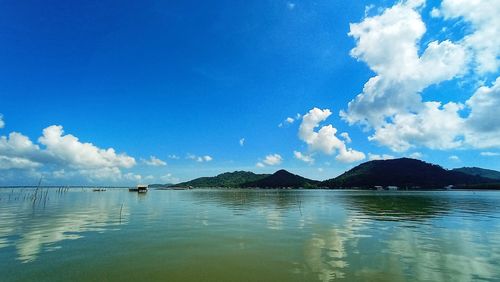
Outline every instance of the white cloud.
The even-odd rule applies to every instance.
[[[168,155],[168,157],[169,159],[178,160],[180,159],[180,157],[174,154],[170,155]]]
[[[298,151],[294,151],[294,157],[299,160],[300,160],[309,164],[313,164],[315,160],[314,159],[311,155],[307,155],[302,153]]]
[[[337,129],[330,125],[323,126],[317,131],[314,130],[331,115],[331,111],[328,109],[323,110],[316,108],[312,108],[307,114],[303,116],[299,129],[299,138],[306,143],[307,143],[310,151],[316,151],[331,155],[337,153],[336,160],[343,162],[353,162],[361,160],[365,158],[365,155],[361,152],[346,147],[345,142],[336,137]]]
[[[419,92],[430,85],[456,77],[463,72],[466,61],[466,53],[463,47],[450,41],[437,42],[431,41],[420,57],[418,43],[426,32],[426,28],[419,13],[407,3],[401,3],[385,10],[381,15],[366,18],[360,23],[351,25],[349,35],[355,38],[357,45],[351,52],[352,56],[366,63],[377,75],[371,78],[365,85],[362,93],[349,103],[347,112],[342,112],[341,116],[350,124],[361,123],[369,127],[377,128],[385,124],[387,119],[400,112],[417,112],[423,108]]]
[[[138,174],[135,174],[130,172],[125,174],[124,173],[124,178],[127,180],[138,182],[142,180],[142,176]]]
[[[295,121],[295,119],[291,117],[287,117],[284,121],[279,124],[278,123],[278,127],[280,127],[280,128],[285,126],[286,125],[290,125],[294,123]]]
[[[383,160],[394,159],[395,157],[391,155],[387,154],[380,154],[382,155],[376,154],[368,153],[368,159],[371,160]]]
[[[441,17],[441,13],[439,9],[437,8],[433,8],[430,13],[431,17],[436,18]]]
[[[0,129],[4,128],[5,127],[5,123],[3,119],[3,115],[1,113],[0,115]]]
[[[476,148],[500,147],[500,115],[498,112],[500,108],[500,77],[498,77],[491,87],[481,86],[465,104],[471,109],[470,114],[465,122],[466,127],[465,138],[466,142]]]
[[[170,173],[168,173],[160,177],[161,180],[166,183],[176,183],[180,182],[180,179],[174,176]]]
[[[454,19],[459,18],[471,24],[472,32],[464,37],[460,43],[472,51],[476,71],[480,73],[493,72],[497,72],[500,65],[500,1],[496,0],[483,0],[479,1],[463,0],[443,0],[441,5],[440,14],[446,19]]]
[[[52,177],[58,179],[62,179],[66,178],[67,175],[65,169],[59,169],[61,170],[56,170],[52,172]]]
[[[167,164],[166,162],[154,156],[149,156],[151,157],[147,160],[142,160],[146,165],[153,166],[166,166]]]
[[[460,147],[463,142],[456,134],[463,129],[464,123],[458,112],[464,106],[450,102],[444,106],[437,102],[426,102],[423,109],[419,113],[403,112],[394,115],[391,123],[387,123],[379,127],[373,135],[368,138],[388,147],[396,152],[402,152],[419,145],[434,149],[450,149]]]
[[[256,164],[257,167],[262,168],[266,166],[266,165],[271,166],[273,166],[278,165],[282,163],[283,159],[279,154],[269,154],[261,161],[260,161],[257,163]]]
[[[287,4],[286,4],[288,9],[291,10],[293,10],[296,6],[296,4],[291,2],[287,2]]]
[[[421,159],[423,158],[423,154],[419,152],[414,152],[409,155],[407,156],[414,159]]]
[[[455,161],[459,162],[457,161],[460,161],[460,158],[458,156],[454,155],[450,156],[449,155],[449,160]]]
[[[16,132],[12,132],[7,136],[0,136],[0,169],[4,170],[13,169],[41,169],[43,172],[48,170],[60,173],[49,173],[57,178],[64,176],[83,176],[87,181],[98,180],[119,180],[124,178],[121,169],[126,168],[130,168],[135,165],[135,159],[123,153],[117,154],[113,148],[101,149],[90,143],[81,143],[78,138],[70,134],[65,135],[62,126],[51,126],[43,129],[43,134],[38,140],[39,144],[34,144],[28,137]]]
[[[500,105],[499,79],[489,87],[482,86],[465,104],[454,102],[423,101],[422,92],[429,86],[460,77],[472,70],[477,71],[476,76],[488,72],[497,72],[500,65],[500,16],[500,2],[489,0],[482,1],[444,0],[440,9],[435,8],[431,13],[433,17],[459,18],[472,27],[472,32],[455,42],[449,40],[433,41],[424,46],[419,45],[427,31],[419,10],[426,1],[404,1],[382,11],[379,15],[367,17],[359,23],[351,24],[349,33],[356,41],[356,46],[351,52],[352,56],[366,63],[377,74],[366,82],[362,93],[350,102],[346,111],[341,111],[340,116],[350,124],[363,124],[366,129],[375,131],[368,139],[388,147],[395,152],[402,152],[417,147],[423,147],[442,150],[467,147],[481,148],[500,147],[500,116],[494,112]]]
[[[208,155],[202,156],[198,156],[191,154],[188,153],[186,158],[189,159],[194,160],[198,162],[209,162],[213,160],[213,158],[212,157]]]
[[[206,155],[200,158],[204,159],[203,160],[203,161],[208,162],[213,160],[214,159],[210,156]]]
[[[13,169],[21,169],[36,168],[41,166],[41,164],[36,162],[34,162],[28,159],[18,157],[14,157],[0,156],[0,170]]]
[[[8,137],[4,136],[0,136],[0,154],[7,156],[20,157],[31,158],[35,158],[39,155],[40,147],[34,144],[28,137],[16,132],[13,132],[8,135]]]
[[[339,135],[344,139],[346,143],[351,143],[352,141],[352,140],[347,132],[344,132]]]
[[[43,154],[40,150],[39,146],[34,144],[28,137],[16,132],[12,132],[7,136],[0,136],[0,169],[4,170],[9,169],[26,169],[40,167],[44,158]]]
[[[81,143],[78,138],[70,134],[65,135],[62,126],[54,126],[46,127],[43,131],[43,135],[37,140],[46,147],[45,152],[49,155],[62,162],[67,164],[72,167],[77,168],[100,168],[104,167],[129,168],[135,165],[136,163],[135,159],[124,154],[117,154],[113,148],[103,149],[97,147],[90,143]]]
[[[281,164],[283,160],[283,158],[278,154],[269,154],[271,155],[267,155],[263,161],[264,164],[272,166]]]
[[[239,141],[240,146],[242,146],[243,147],[245,143],[245,138],[241,138]]]
[[[496,156],[500,156],[500,152],[481,152],[480,155],[483,156],[491,157]]]

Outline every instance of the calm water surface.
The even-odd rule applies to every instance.
[[[33,204],[29,198],[33,191],[29,189],[0,189],[0,281],[330,281],[334,280],[359,281],[500,281],[500,192],[379,192],[304,190],[216,190],[150,191],[145,196],[119,189],[109,189],[105,192],[93,192],[88,189],[71,189],[60,194],[56,189],[48,190],[47,196]]]

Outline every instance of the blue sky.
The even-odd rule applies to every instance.
[[[172,182],[234,170],[269,172],[282,168],[316,179],[328,179],[368,159],[412,156],[447,167],[476,166],[499,169],[500,136],[492,109],[500,100],[497,87],[499,46],[483,43],[488,30],[499,32],[495,1],[485,1],[477,7],[456,8],[450,1],[272,1],[155,1],[140,3],[133,1],[105,1],[81,3],[62,1],[3,1],[0,11],[0,137],[0,184],[32,184],[42,175],[48,184]],[[373,93],[364,86],[374,76],[382,80]],[[406,47],[420,57],[396,57]],[[482,86],[490,106],[478,103]],[[386,32],[391,26],[399,28],[393,37]],[[353,101],[358,94],[365,95],[363,101]],[[407,18],[395,18],[394,14],[406,14]],[[480,18],[470,11],[485,12]],[[440,107],[422,102],[440,102]],[[406,132],[403,128],[416,128],[414,132]],[[426,31],[418,30],[420,21]],[[417,29],[404,30],[409,24]],[[427,48],[435,40],[435,48]]]

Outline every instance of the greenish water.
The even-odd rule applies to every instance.
[[[378,192],[306,190],[214,190],[152,191],[142,195],[122,189],[94,192],[88,189],[74,189],[61,193],[54,189],[48,192],[47,197],[34,204],[28,199],[33,189],[0,189],[0,281],[329,281],[333,280],[360,281],[500,281],[500,192]]]

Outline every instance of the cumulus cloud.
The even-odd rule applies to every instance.
[[[384,145],[397,152],[402,152],[419,145],[434,149],[448,149],[460,147],[463,143],[457,133],[461,131],[464,125],[464,121],[459,115],[458,111],[462,109],[462,105],[451,102],[445,105],[438,102],[425,102],[419,113],[405,112],[398,113],[393,116],[391,123],[387,123],[379,127],[373,135],[369,139]]]
[[[166,166],[167,164],[166,162],[154,156],[150,156],[150,158],[146,160],[142,160],[143,162],[144,163],[149,166]]]
[[[62,126],[49,126],[43,130],[43,134],[38,140],[38,144],[33,143],[28,137],[20,133],[12,132],[7,136],[0,136],[0,169],[4,170],[13,169],[49,169],[55,172],[54,177],[59,178],[66,176],[82,176],[89,180],[117,180],[124,179],[121,169],[133,167],[136,164],[135,159],[123,153],[117,154],[113,148],[102,149],[90,143],[83,143],[76,137],[70,134],[65,135]]]
[[[419,152],[414,152],[409,155],[408,156],[408,157],[416,159],[421,159],[423,158],[423,154]]]
[[[365,62],[377,75],[371,78],[365,85],[362,93],[349,103],[347,112],[342,112],[342,117],[351,124],[360,123],[376,128],[385,124],[387,118],[403,111],[419,111],[422,107],[421,99],[419,92],[432,84],[451,79],[462,73],[466,62],[466,53],[464,47],[447,40],[442,42],[433,41],[429,43],[423,53],[419,56],[419,42],[426,31],[426,27],[419,13],[412,7],[416,6],[407,2],[398,4],[385,10],[381,15],[366,18],[360,23],[350,25],[350,34],[356,41],[356,47],[351,50],[351,55],[361,61]]]
[[[299,160],[300,160],[309,164],[313,164],[315,160],[314,159],[311,155],[307,155],[302,153],[298,151],[294,151],[294,157]]]
[[[470,108],[470,114],[465,122],[465,141],[469,144],[476,148],[481,148],[500,147],[500,115],[497,110],[500,109],[500,77],[498,77],[491,87],[483,86],[478,89],[469,100],[466,101],[466,105]]]
[[[308,144],[309,150],[313,152],[321,152],[328,155],[337,154],[336,159],[342,162],[355,162],[364,159],[365,155],[361,152],[346,147],[345,142],[341,140],[336,136],[337,130],[331,124],[323,126],[316,131],[321,122],[325,121],[332,113],[329,109],[322,110],[318,108],[312,108],[307,114],[303,116],[299,129],[299,138],[303,141]]]
[[[5,123],[3,119],[3,115],[1,113],[0,115],[0,129],[4,128],[5,127]]]
[[[7,136],[0,136],[0,169],[25,169],[39,167],[42,165],[42,161],[46,159],[41,151],[39,146],[34,144],[28,137],[16,132],[12,132]]]
[[[460,162],[460,158],[458,156],[454,155],[450,156],[449,155],[449,160],[458,162],[459,160]]]
[[[347,132],[344,132],[339,135],[344,139],[346,143],[351,143],[352,141],[352,140]]]
[[[180,159],[180,157],[174,154],[170,155],[168,155],[168,157],[169,159],[178,160]]]
[[[266,166],[273,166],[278,165],[282,163],[283,159],[279,154],[269,154],[261,161],[256,164],[256,166],[261,168]]]
[[[168,173],[160,177],[161,180],[166,183],[176,183],[180,182],[180,179],[176,177],[170,173]]]
[[[18,157],[14,157],[0,156],[0,170],[13,169],[20,169],[35,168],[41,166],[41,164],[36,162],[34,162],[28,159]]]
[[[208,162],[213,160],[214,159],[210,156],[206,155],[205,156],[199,157],[197,161],[201,162],[200,161]]]
[[[483,156],[492,157],[496,156],[500,156],[500,152],[481,152],[480,155]]]
[[[62,126],[54,126],[56,125],[45,128],[42,135],[38,140],[41,144],[45,146],[45,152],[49,155],[61,162],[75,168],[98,168],[107,167],[112,168],[117,167],[130,168],[136,164],[135,159],[124,154],[117,154],[113,148],[103,149],[97,147],[91,143],[81,143],[78,138],[70,134],[65,135]]]
[[[282,163],[283,159],[279,154],[269,154],[271,155],[267,155],[263,161],[266,164],[271,166],[278,165]]]
[[[496,0],[483,0],[479,1],[461,0],[442,0],[441,8],[437,16],[442,16],[446,19],[461,19],[471,24],[472,32],[464,37],[461,41],[461,44],[471,50],[472,56],[474,60],[474,66],[476,71],[480,73],[496,72],[500,66],[500,2]]]
[[[201,156],[197,156],[192,154],[188,154],[186,158],[189,159],[193,160],[197,162],[209,162],[213,160],[213,158],[211,156],[207,155]]]
[[[141,175],[137,174],[135,174],[130,172],[125,174],[124,175],[124,179],[132,181],[139,182],[143,179]]]
[[[295,119],[291,117],[287,117],[284,121],[279,124],[278,123],[278,127],[284,127],[286,125],[290,125],[294,123],[295,121]],[[301,116],[299,115],[298,115],[299,117]]]
[[[434,8],[431,13],[434,18],[459,19],[472,27],[472,32],[454,42],[450,40],[437,41],[432,39],[422,47],[422,39],[427,30],[420,13],[425,1],[402,1],[372,17],[366,17],[359,23],[350,24],[350,34],[356,41],[356,46],[350,51],[353,57],[366,63],[376,74],[365,83],[362,93],[356,96],[340,114],[342,118],[350,124],[362,124],[367,131],[374,130],[369,139],[387,147],[396,152],[403,152],[416,147],[423,147],[442,150],[467,147],[479,148],[500,147],[500,118],[492,111],[500,106],[499,81],[492,83],[491,87],[482,86],[464,103],[457,102],[423,101],[422,92],[428,87],[442,82],[459,78],[474,70],[476,76],[488,72],[498,72],[500,48],[500,21],[498,15],[500,11],[500,1],[487,1],[444,0],[440,8]]]
[[[368,153],[368,159],[371,160],[384,160],[393,159],[396,158],[392,155],[386,154],[376,154]]]

